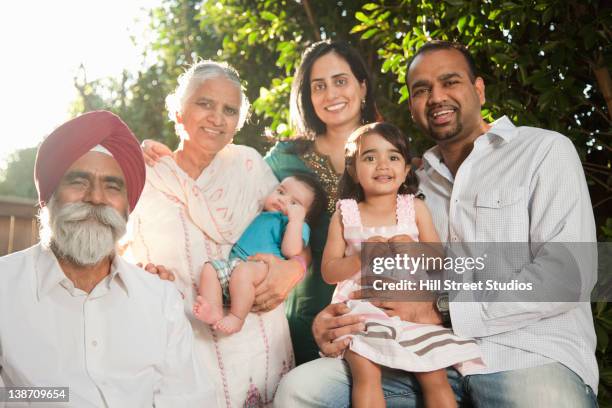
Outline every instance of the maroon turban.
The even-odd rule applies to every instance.
[[[121,168],[125,178],[130,211],[134,209],[137,203],[144,186],[145,178],[145,166],[141,150],[138,141],[125,123],[116,115],[107,111],[96,111],[83,114],[65,123],[53,131],[44,141],[38,150],[35,166],[34,176],[41,206],[45,205],[53,194],[64,174],[74,162],[97,145],[101,145],[110,152]]]

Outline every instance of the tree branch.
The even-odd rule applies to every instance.
[[[592,163],[586,162],[582,162],[583,166],[591,167],[593,169],[598,169],[607,173],[605,174],[612,173],[612,169],[609,168],[609,167]]]
[[[592,206],[594,208],[595,208],[612,199],[612,196],[609,196],[599,201]]]
[[[320,31],[320,30],[316,23],[313,12],[312,11],[309,0],[302,0],[302,3],[309,22],[313,28],[313,32],[316,39],[319,41],[321,40]]]
[[[608,115],[612,121],[612,82],[608,68],[604,65],[603,61],[603,57],[600,56],[597,66],[593,66],[593,71],[595,75],[600,91],[601,91],[608,108]]]
[[[590,174],[590,170],[589,172],[584,172],[588,174],[590,179],[607,191],[612,191],[612,188],[609,186],[604,182],[600,180],[592,174]]]
[[[88,82],[86,78],[86,72],[83,62],[79,66],[79,67],[77,72],[73,78],[73,85],[77,90],[82,100],[84,112],[87,112],[93,110],[93,108],[90,103],[88,96],[87,88]]]

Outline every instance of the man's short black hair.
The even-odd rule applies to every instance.
[[[475,61],[473,57],[466,47],[461,43],[442,40],[432,40],[422,45],[408,63],[406,73],[406,84],[408,87],[408,73],[412,64],[417,57],[422,54],[433,51],[444,50],[455,50],[460,52],[464,57],[468,66],[468,72],[470,80],[474,82],[477,76],[477,73]]]

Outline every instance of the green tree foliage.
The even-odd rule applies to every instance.
[[[11,155],[8,159],[6,169],[0,172],[0,195],[30,198],[37,198],[36,188],[34,184],[33,175],[34,166],[36,155],[37,147],[18,150]]]
[[[375,45],[382,62],[382,71],[394,74],[401,87],[397,103],[405,101],[409,95],[404,83],[407,63],[419,46],[429,39],[457,40],[469,46],[486,84],[487,103],[483,112],[490,119],[506,114],[517,124],[535,126],[555,130],[568,136],[574,143],[581,155],[591,190],[594,208],[600,225],[612,210],[611,131],[612,85],[608,68],[612,65],[612,8],[603,1],[578,1],[558,0],[473,2],[452,0],[442,1],[415,1],[405,0],[367,3],[355,16],[358,22],[351,31],[361,34],[361,38]]]
[[[101,103],[122,116],[140,138],[156,138],[174,147],[177,141],[164,109],[164,97],[176,84],[176,79],[186,66],[201,57],[228,61],[241,73],[254,107],[250,123],[235,137],[235,142],[251,145],[263,152],[269,145],[262,136],[266,127],[277,137],[291,137],[288,114],[289,92],[293,73],[303,50],[316,40],[329,38],[349,41],[360,51],[372,73],[379,106],[386,120],[397,124],[411,137],[414,151],[421,153],[432,144],[412,125],[407,108],[408,93],[404,81],[406,65],[418,47],[429,39],[457,40],[469,46],[486,84],[487,103],[483,112],[489,120],[507,114],[515,123],[557,130],[570,138],[580,153],[589,184],[601,240],[612,240],[612,177],[611,162],[612,86],[609,69],[612,65],[612,10],[606,0],[490,0],[481,2],[457,0],[373,0],[369,1],[283,0],[165,0],[160,7],[151,12],[151,29],[155,37],[145,55],[157,63],[132,78],[128,76],[106,85],[82,83],[93,88],[89,95],[92,106]],[[609,334],[612,330],[612,309],[604,302],[593,308],[598,339],[598,355],[601,371],[600,404],[607,407],[611,402],[612,376]]]

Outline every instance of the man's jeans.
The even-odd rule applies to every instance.
[[[584,384],[580,377],[561,364],[556,363],[532,368],[490,374],[474,375],[462,377],[453,369],[448,369],[448,379],[454,391],[460,407],[489,408],[531,407],[544,408],[548,407],[565,408],[597,407],[596,397],[590,387]],[[321,358],[297,367],[286,375],[281,382],[275,396],[274,407],[281,408],[317,407],[334,408],[350,407],[350,385],[351,379],[348,366],[343,360],[331,358]],[[406,408],[425,407],[418,383],[413,375],[399,370],[383,369],[383,389],[387,407],[401,407]]]

